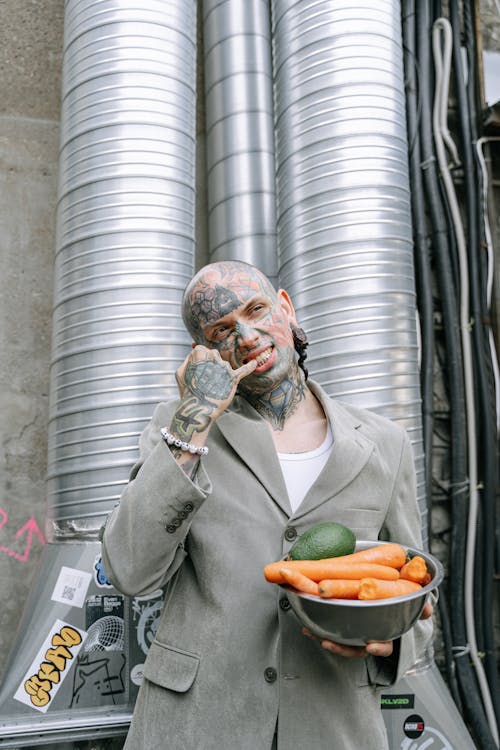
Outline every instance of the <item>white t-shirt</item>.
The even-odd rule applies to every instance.
[[[297,510],[308,491],[319,475],[327,461],[333,446],[333,434],[328,420],[326,437],[321,445],[314,450],[298,453],[277,453],[280,462],[293,513]]]

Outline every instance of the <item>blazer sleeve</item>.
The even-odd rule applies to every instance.
[[[129,480],[116,507],[111,511],[101,532],[103,566],[108,578],[115,588],[127,596],[143,595],[164,586],[177,570],[186,556],[185,541],[194,516],[212,491],[211,484],[200,459],[195,481],[191,481],[174,459],[169,448],[162,440],[159,429],[170,422],[175,406],[175,402],[159,404],[149,424],[141,435],[139,445],[140,452],[139,459],[132,469]]]
[[[392,495],[381,536],[388,540],[393,540],[407,546],[422,548],[421,519],[416,496],[416,479],[412,448],[407,434],[403,429],[399,465],[395,478]],[[387,686],[392,684],[403,676],[411,667],[424,660],[431,658],[433,631],[432,618],[425,620],[418,620],[410,630],[394,643],[393,657],[385,658],[368,657],[368,668],[371,680],[375,684]],[[434,604],[436,597],[431,594],[430,601]]]

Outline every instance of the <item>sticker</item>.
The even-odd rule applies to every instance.
[[[112,585],[108,579],[104,570],[102,559],[102,555],[98,554],[95,559],[94,564],[94,579],[97,585],[98,586],[104,588],[112,588]]]
[[[133,625],[135,625],[136,630],[137,644],[141,651],[146,656],[157,631],[163,607],[163,592],[159,590],[146,597],[137,597],[132,600]]]
[[[43,713],[47,712],[51,702],[61,686],[82,646],[87,634],[81,630],[60,620],[56,620],[52,629],[42,645],[14,696],[15,699]]]
[[[129,702],[134,703],[141,685],[145,658],[154,639],[158,628],[162,611],[164,593],[162,589],[157,589],[150,593],[137,597],[127,599],[127,608],[125,617],[127,625],[129,652],[128,674]]]
[[[144,676],[144,664],[136,664],[132,669],[130,674],[130,678],[133,683],[138,686],[142,684]]]
[[[410,709],[414,708],[414,694],[382,694],[381,699],[381,709]]]
[[[116,595],[93,595],[87,601],[87,611],[86,615],[87,623],[87,639],[83,650],[87,652],[96,651],[123,651],[124,647],[124,600],[122,596]]]
[[[432,746],[432,750],[453,750],[457,745],[452,744],[442,732],[434,727],[426,726],[424,735],[420,737],[420,742],[409,738],[404,739],[401,744],[401,750],[429,750]]]
[[[60,572],[51,597],[52,600],[77,607],[83,607],[90,582],[92,578],[91,574],[87,572],[63,566]]]
[[[127,698],[126,673],[127,668],[124,614],[124,597],[116,594],[95,594],[86,599],[86,619],[87,637],[78,657],[73,676],[71,707],[83,707],[110,706],[126,703]]]
[[[153,591],[147,594],[135,597],[134,600],[138,602],[148,601],[154,599],[163,598],[163,591],[161,588]]]
[[[406,718],[403,725],[403,729],[404,733],[408,738],[415,739],[420,737],[424,731],[425,726],[424,721],[422,717],[416,714],[414,714]]]

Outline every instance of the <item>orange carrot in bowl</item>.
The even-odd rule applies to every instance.
[[[354,599],[357,599],[360,585],[360,580],[338,579],[323,579],[318,583],[319,595],[323,598]]]
[[[422,588],[420,584],[406,579],[401,579],[394,581],[382,580],[368,577],[361,580],[358,598],[361,600],[372,600],[390,598],[400,596],[418,591]]]
[[[432,579],[432,576],[430,572],[427,572],[424,578],[421,583],[422,587],[423,587],[430,583]]]
[[[418,583],[422,583],[426,577],[428,572],[425,560],[420,556],[416,555],[401,567],[400,572],[400,578],[414,581]]]
[[[399,578],[399,571],[391,566],[372,563],[345,561],[346,556],[317,560],[311,560],[283,561],[267,564],[264,569],[264,577],[271,583],[283,583],[284,581],[281,571],[285,569],[298,571],[314,581],[318,582],[323,579],[359,579],[367,577],[379,578],[386,580],[395,580]]]
[[[297,570],[292,570],[284,568],[280,571],[286,583],[292,586],[299,591],[318,596],[319,592],[318,584]]]
[[[398,543],[387,543],[381,544],[358,551],[342,557],[344,561],[373,563],[378,564],[385,565],[399,569],[404,565],[407,559],[406,549]],[[332,558],[336,560],[341,558]]]

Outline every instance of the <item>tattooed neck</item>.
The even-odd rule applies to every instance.
[[[258,394],[246,392],[240,383],[240,395],[246,399],[256,410],[263,418],[270,422],[273,429],[282,431],[286,421],[296,410],[299,405],[306,397],[306,389],[305,380],[301,372],[297,367],[295,371],[277,387],[270,391],[262,394]]]

